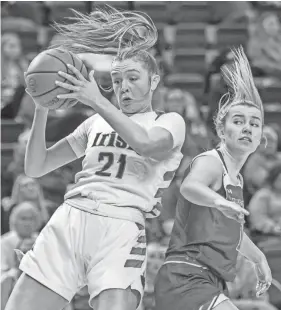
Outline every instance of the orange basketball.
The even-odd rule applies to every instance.
[[[70,75],[73,75],[72,71],[67,67],[67,64],[71,64],[79,70],[86,79],[88,76],[88,72],[83,62],[74,53],[57,48],[54,49],[46,50],[35,57],[31,63],[26,73],[25,79],[28,91],[38,104],[49,109],[65,109],[74,106],[78,101],[75,99],[58,99],[56,95],[69,93],[71,91],[56,85],[54,81],[60,81],[66,83],[70,83],[70,82],[58,74],[58,70],[64,72]]]

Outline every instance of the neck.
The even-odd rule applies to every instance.
[[[225,144],[224,144],[220,146],[219,149],[222,153],[223,154],[226,165],[231,175],[237,176],[242,168],[248,157],[248,154],[242,153],[244,154],[238,153],[240,152],[230,151],[228,148]]]
[[[146,106],[139,111],[134,113],[127,112],[123,112],[125,115],[130,116],[137,114],[148,113],[146,112],[151,112],[153,111],[152,108],[151,104],[150,104]]]

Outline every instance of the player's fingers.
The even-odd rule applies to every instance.
[[[242,217],[242,216],[246,215],[247,217],[249,215],[249,211],[246,210],[246,209],[239,207],[238,207],[234,209],[236,211],[237,215]]]
[[[79,92],[80,88],[80,86],[70,85],[72,84],[65,83],[58,81],[56,81],[55,84],[61,87],[71,91],[78,92]]]
[[[78,79],[78,80],[82,81],[86,81],[86,80],[79,70],[74,67],[73,65],[69,64],[67,64],[68,68],[75,74]]]
[[[250,214],[249,211],[245,210],[247,209],[241,208],[241,212],[245,215],[248,216]]]
[[[75,77],[64,72],[60,71],[59,70],[58,74],[66,79],[72,83],[72,84],[77,85],[82,85],[83,82],[79,80]]]
[[[96,71],[92,70],[91,70],[89,74],[89,79],[90,81],[95,80],[94,73]]]
[[[270,283],[263,283],[265,284],[261,284],[261,285],[257,291],[257,292],[256,296],[259,297],[265,293],[268,289],[270,287]]]

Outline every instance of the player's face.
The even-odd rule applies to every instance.
[[[151,103],[152,93],[150,79],[148,71],[146,70],[140,62],[135,61],[131,59],[121,61],[117,61],[113,63],[111,74],[113,84],[113,88],[117,98],[117,100],[121,110],[125,113],[132,114],[142,112],[151,109]]]
[[[33,232],[34,232],[35,222],[36,221],[34,212],[30,210],[22,210],[18,215],[15,222],[15,229],[20,236],[26,238],[30,237]]]
[[[237,151],[244,153],[249,154],[255,151],[259,145],[261,140],[262,134],[262,115],[260,110],[254,107],[239,105],[235,106],[231,107],[227,115],[223,132],[223,137],[227,146],[230,150]]]
[[[8,58],[12,60],[17,59],[20,57],[21,53],[21,45],[19,39],[18,39],[15,37],[12,36],[8,39],[3,48],[3,52],[6,56]]]
[[[25,178],[20,185],[20,191],[21,195],[24,199],[31,200],[36,199],[38,196],[38,191],[39,191],[37,183],[35,183],[32,179],[26,178]]]

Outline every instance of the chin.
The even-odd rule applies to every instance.
[[[241,153],[250,154],[254,152],[255,152],[256,149],[254,145],[252,144],[247,145],[243,144],[245,145],[239,143],[239,144],[234,147],[235,148],[237,152]]]

